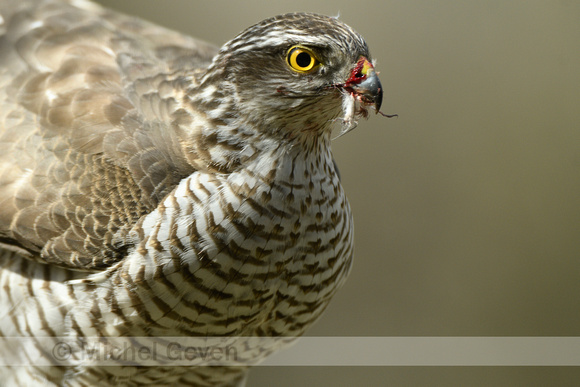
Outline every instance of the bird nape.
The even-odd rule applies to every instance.
[[[81,0],[3,0],[0,4],[0,306],[0,371],[5,385],[104,386],[167,385],[243,386],[248,368],[301,335],[321,314],[348,274],[353,258],[353,223],[351,211],[331,153],[331,131],[336,125],[350,131],[369,108],[379,111],[383,94],[365,39],[337,18],[301,13],[276,16],[248,28],[221,48]],[[218,338],[237,355],[206,367],[186,357],[134,357],[151,351],[144,342],[177,350],[196,338]]]

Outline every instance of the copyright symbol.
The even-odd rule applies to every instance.
[[[59,342],[53,347],[52,352],[52,354],[54,358],[58,361],[65,361],[70,359],[72,352],[70,345],[64,342]]]

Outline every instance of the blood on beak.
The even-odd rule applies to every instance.
[[[378,113],[382,103],[383,93],[382,86],[372,63],[366,57],[361,57],[353,69],[349,78],[345,83],[341,85],[344,89],[353,93],[358,99],[367,104],[373,104],[376,112]]]

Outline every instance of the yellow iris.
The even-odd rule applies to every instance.
[[[292,46],[288,51],[287,55],[287,59],[288,63],[293,70],[298,72],[305,73],[309,72],[319,65],[319,61],[311,50],[302,46]]]

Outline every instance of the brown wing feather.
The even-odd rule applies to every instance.
[[[181,149],[179,134],[173,129],[180,113],[180,100],[197,72],[207,66],[217,51],[215,47],[139,20],[109,11],[89,3],[81,9],[62,2],[44,1],[31,8],[29,2],[3,2],[0,9],[3,22],[0,26],[0,247],[16,250],[34,259],[83,270],[101,269],[121,258],[125,252],[124,238],[139,218],[153,210],[162,198],[184,177],[194,172]]]

